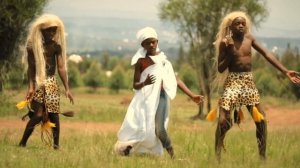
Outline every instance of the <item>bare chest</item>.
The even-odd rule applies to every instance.
[[[232,54],[235,60],[244,59],[245,57],[247,58],[251,58],[251,50],[252,44],[251,40],[247,39],[242,40],[244,41],[238,42],[234,42],[233,54],[232,52]]]

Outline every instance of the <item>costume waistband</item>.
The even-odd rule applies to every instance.
[[[253,74],[252,71],[248,71],[250,72],[229,72],[229,74],[242,75],[247,75],[251,74],[252,75]]]

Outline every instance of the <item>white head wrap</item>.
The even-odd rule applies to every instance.
[[[153,38],[157,39],[157,34],[155,30],[153,28],[149,27],[146,27],[142,29],[137,32],[136,37],[138,40],[138,41],[140,44],[145,40],[149,38]]]
[[[136,37],[138,40],[140,46],[141,46],[136,53],[132,58],[131,63],[131,65],[134,65],[137,61],[140,57],[141,58],[145,57],[146,53],[146,51],[141,45],[143,41],[149,38],[153,38],[158,39],[157,34],[155,30],[156,29],[154,29],[150,27],[146,27],[142,29],[141,29],[137,32]],[[158,47],[157,46],[157,51],[159,51]]]

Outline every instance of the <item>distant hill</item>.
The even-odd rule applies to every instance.
[[[142,20],[130,19],[108,18],[96,18],[63,18],[66,26],[66,30],[68,34],[67,40],[69,49],[73,51],[88,50],[119,50],[125,48],[137,49],[136,39],[135,35],[138,30],[146,26],[154,27],[157,31],[160,39],[160,45],[167,46],[171,45],[175,45],[177,41],[177,35],[174,29],[170,28],[171,26],[161,24],[160,22],[153,20]]]
[[[68,48],[69,52],[75,53],[78,52],[101,51],[111,51],[117,53],[119,52],[134,53],[139,46],[137,44],[135,35],[138,30],[146,26],[154,27],[157,31],[159,36],[159,46],[163,51],[167,51],[169,55],[176,56],[176,50],[179,46],[178,45],[178,36],[175,30],[174,26],[166,23],[162,23],[157,20],[128,19],[114,18],[103,18],[99,17],[91,18],[70,17],[66,18],[62,18],[66,26],[66,30],[68,34],[67,38]],[[258,40],[262,43],[268,48],[271,49],[275,46],[278,48],[278,52],[284,51],[289,43],[292,48],[296,47],[300,48],[300,38],[270,38],[258,37]]]
[[[299,48],[296,50],[300,49],[300,38],[284,38],[276,37],[272,38],[268,37],[258,37],[258,40],[265,46],[271,50],[275,48],[276,46],[278,49],[277,53],[278,52],[280,54],[284,52],[287,48],[288,44],[291,48],[292,49],[294,49]]]

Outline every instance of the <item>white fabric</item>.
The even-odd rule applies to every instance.
[[[135,63],[137,62],[139,58],[145,58],[146,54],[146,50],[142,47],[141,48],[140,47],[132,58],[131,61],[131,65],[137,64]],[[159,52],[160,50],[158,46],[157,45],[156,52]]]
[[[157,39],[157,34],[155,30],[153,28],[149,27],[146,27],[142,29],[137,32],[136,37],[138,40],[139,44],[140,44],[145,40],[149,38],[153,38]]]
[[[132,58],[131,61],[131,65],[137,64],[135,63],[137,62],[139,58],[144,58],[146,54],[146,50],[142,47],[141,48],[140,47]]]
[[[136,37],[138,40],[140,46],[141,44],[144,40],[145,40],[149,38],[153,38],[157,39],[158,38],[157,35],[156,31],[152,28],[150,27],[146,27],[142,29],[137,32]],[[144,58],[146,54],[146,50],[141,46],[140,47],[134,56],[133,56],[131,61],[131,65],[134,65],[137,61],[140,58]],[[159,49],[158,46],[156,50],[158,53]]]
[[[121,155],[128,145],[132,146],[131,153],[148,153],[156,155],[160,155],[163,154],[163,149],[162,145],[160,141],[156,136],[155,131],[155,116],[159,101],[160,92],[161,88],[161,83],[163,80],[163,86],[169,98],[173,99],[176,95],[177,83],[172,65],[166,58],[166,56],[162,52],[158,55],[149,57],[156,63],[148,67],[142,72],[140,81],[144,81],[149,73],[156,77],[156,80],[154,84],[145,86],[141,89],[136,91],[134,96],[128,108],[125,118],[121,127],[118,133],[118,140],[115,146],[115,151]],[[165,122],[165,126],[167,129],[168,116]]]

